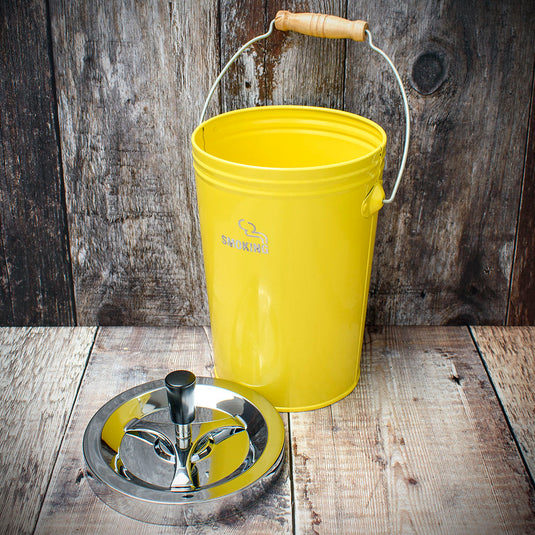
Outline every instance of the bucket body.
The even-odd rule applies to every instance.
[[[386,137],[381,127],[366,119],[343,111],[301,106],[270,106],[239,110],[220,115],[201,124],[192,135],[199,214],[213,341],[216,376],[243,384],[259,392],[281,411],[309,410],[333,403],[351,392],[358,380],[378,210],[384,197],[382,182]]]

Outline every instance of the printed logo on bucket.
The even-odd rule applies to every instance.
[[[268,245],[268,239],[266,235],[258,231],[253,223],[249,222],[244,219],[239,219],[238,224],[239,228],[243,231],[246,237],[251,239],[251,241],[241,238],[243,239],[232,238],[225,235],[221,235],[222,244],[241,251],[264,254],[269,254]]]

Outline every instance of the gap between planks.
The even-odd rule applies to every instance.
[[[80,376],[76,390],[74,394],[69,413],[66,420],[66,424],[63,430],[58,448],[52,466],[52,470],[48,479],[44,495],[46,498],[46,495],[50,486],[51,476],[54,470],[64,443],[66,430],[70,423],[80,390],[91,355],[98,333],[99,328],[98,326],[94,328],[94,334],[88,350],[83,369]],[[41,512],[42,507],[44,503],[44,498],[40,503],[39,510],[35,520],[34,531]]]
[[[534,374],[535,366],[535,327],[470,326],[470,332],[472,337],[500,404],[504,415],[520,455],[531,478],[531,482],[535,487],[535,391],[533,387],[535,380]]]

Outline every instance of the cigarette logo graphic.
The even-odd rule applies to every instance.
[[[262,241],[262,244],[267,245],[268,240],[266,235],[256,230],[256,226],[252,223],[248,222],[244,219],[240,219],[238,222],[239,227],[243,230],[247,237],[258,238]]]

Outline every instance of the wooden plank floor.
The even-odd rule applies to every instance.
[[[351,395],[332,407],[312,412],[291,415],[291,427],[296,507],[296,533],[527,533],[535,530],[532,488],[480,359],[466,328],[392,328],[369,332],[360,384]]]
[[[0,533],[31,533],[34,529],[75,399],[78,388],[97,328],[65,328],[0,328],[0,428],[1,432],[0,451],[0,486],[2,498],[0,502]]]
[[[146,524],[121,516],[96,499],[83,474],[83,461],[81,443],[84,430],[93,414],[110,398],[131,387],[163,377],[172,369],[185,368],[200,376],[211,376],[213,368],[209,339],[205,330],[201,328],[170,329],[166,328],[103,328],[99,333],[82,385],[78,401],[69,426],[64,443],[37,528],[37,533],[80,533],[89,534],[102,533],[117,534],[117,526],[120,521],[120,533],[137,534],[162,534],[181,533],[180,529]],[[291,512],[289,478],[281,478],[277,487],[254,510],[219,524],[189,528],[187,534],[204,533],[291,533]]]
[[[535,490],[527,467],[533,470],[534,432],[534,352],[535,328],[393,327],[366,331],[361,380],[354,392],[337,404],[315,411],[284,415],[289,443],[285,472],[275,487],[253,508],[217,524],[183,528],[170,528],[136,522],[112,511],[93,495],[84,476],[81,443],[84,430],[93,413],[106,401],[126,388],[164,376],[168,371],[184,366],[199,375],[212,375],[213,369],[209,331],[202,328],[100,328],[91,350],[95,329],[0,330],[0,369],[2,373],[2,429],[10,429],[33,408],[9,392],[32,392],[28,399],[55,403],[54,415],[11,431],[9,443],[0,442],[0,457],[5,475],[5,463],[16,467],[2,483],[3,504],[0,513],[0,533],[166,534],[237,533],[320,533],[342,535],[354,533],[487,533],[535,533]],[[23,445],[30,454],[24,457],[17,453]]]
[[[535,329],[528,327],[472,327],[471,330],[497,393],[506,413],[521,452],[533,479],[535,479]]]

